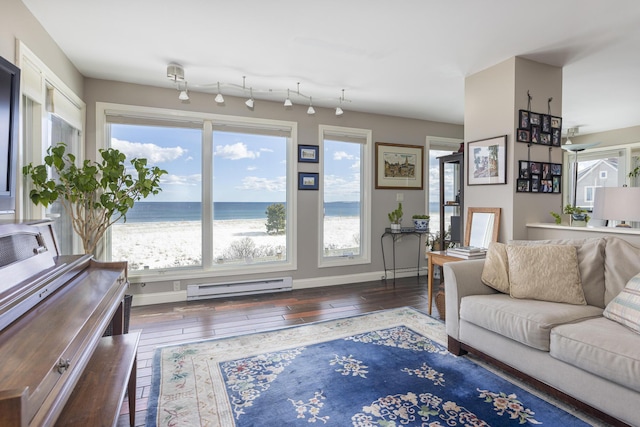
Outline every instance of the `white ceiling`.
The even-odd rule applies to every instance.
[[[84,76],[172,88],[165,75],[168,62],[182,63],[190,90],[215,93],[216,82],[222,82],[222,93],[237,94],[223,83],[241,84],[246,75],[246,85],[255,87],[255,98],[275,95],[259,93],[258,89],[291,89],[313,97],[313,105],[336,107],[343,88],[345,93],[344,109],[463,124],[465,77],[515,56],[563,67],[563,129],[579,125],[581,134],[640,125],[640,0],[453,0],[177,0],[118,0],[98,1],[76,0],[22,0]],[[292,95],[293,103],[307,102]],[[547,106],[533,95],[535,104]]]

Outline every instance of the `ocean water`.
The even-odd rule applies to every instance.
[[[148,222],[171,221],[199,221],[201,217],[201,202],[149,202],[139,201],[127,212],[127,222]],[[266,219],[266,210],[268,206],[276,202],[214,202],[214,220],[245,219]],[[358,216],[360,212],[360,202],[333,202],[325,204],[325,216]]]

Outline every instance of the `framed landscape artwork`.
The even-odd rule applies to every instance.
[[[319,162],[319,146],[315,145],[298,145],[298,162],[317,163]]]
[[[423,165],[424,147],[417,146],[376,142],[375,146],[376,168],[376,189],[408,189],[423,190]]]
[[[471,142],[467,144],[468,185],[506,184],[506,166],[507,135],[500,136]]]

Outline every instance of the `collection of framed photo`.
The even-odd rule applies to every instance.
[[[562,118],[545,114],[541,114],[526,110],[519,110],[519,126],[517,130],[516,140],[519,142],[560,147],[561,145]]]
[[[562,164],[554,163],[538,162],[519,160],[519,177],[517,180],[516,192],[547,193],[561,193],[562,169]]]

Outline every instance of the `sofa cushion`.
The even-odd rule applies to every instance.
[[[600,317],[576,323],[562,325],[553,329],[551,333],[551,342],[550,355],[557,359],[636,391],[640,392],[640,336],[629,329],[604,317]]]
[[[605,278],[605,290],[604,301],[606,305],[622,291],[630,279],[640,272],[640,248],[632,245],[623,239],[615,237],[606,237],[604,272]]]
[[[602,309],[598,307],[531,300],[515,299],[505,294],[493,294],[491,295],[475,295],[463,297],[460,306],[460,318],[466,321],[534,348],[545,351],[549,351],[550,330],[557,325],[602,316]]]
[[[625,326],[640,334],[640,274],[631,278],[621,293],[616,296],[606,307],[604,312],[604,316]]]
[[[503,293],[509,293],[508,259],[505,244],[496,242],[491,242],[488,247],[481,277],[483,283]]]
[[[602,283],[605,283],[605,248],[607,241],[603,238],[589,238],[587,239],[573,239],[539,240],[531,241],[515,240],[508,243],[515,245],[541,245],[539,244],[570,245],[576,247],[578,260],[578,265],[584,293],[587,304],[603,308],[605,307],[605,288]]]
[[[509,270],[510,295],[515,298],[524,298],[573,304],[586,305],[579,272],[576,248],[570,245],[547,245],[527,246],[507,245],[506,250],[508,258]]]

